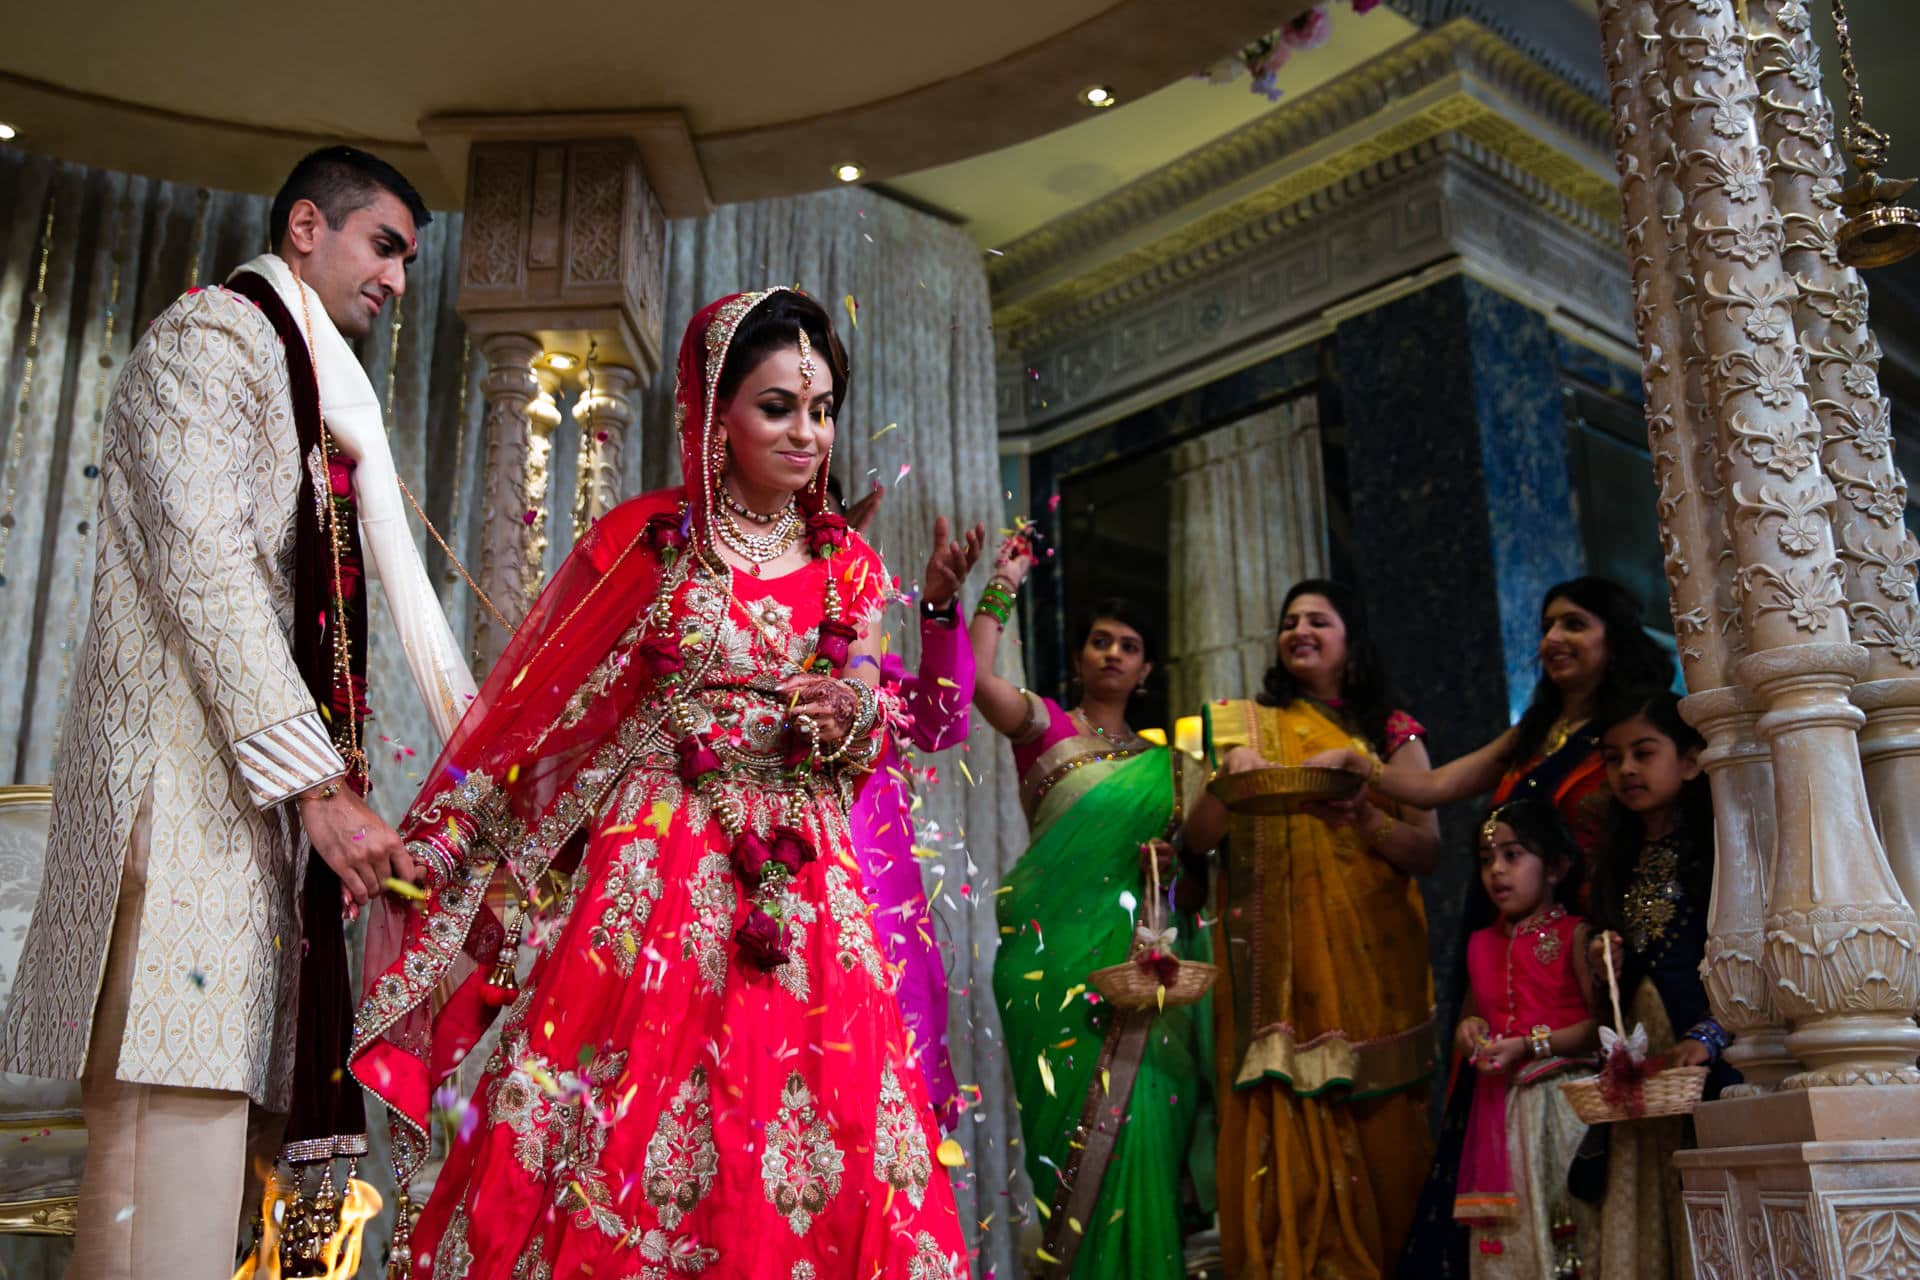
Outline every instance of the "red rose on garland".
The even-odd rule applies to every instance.
[[[780,945],[780,930],[778,922],[762,909],[755,907],[735,932],[734,940],[745,955],[763,969],[772,969],[788,963],[789,956]]]
[[[671,636],[650,636],[640,645],[640,656],[650,674],[657,679],[678,675],[684,669],[684,658],[682,646]]]
[[[675,745],[678,761],[678,771],[683,781],[690,786],[698,786],[707,778],[722,771],[723,765],[706,738],[698,733],[681,738]]]
[[[815,860],[818,852],[803,832],[794,827],[782,824],[772,828],[770,855],[772,860],[783,866],[790,875],[798,873],[803,866]]]
[[[736,875],[749,889],[758,888],[767,864],[773,860],[773,854],[767,843],[751,830],[744,831],[734,839],[731,849],[731,858]]]
[[[810,549],[817,556],[828,550],[837,551],[846,547],[851,529],[843,517],[829,512],[821,512],[809,517],[807,524]]]
[[[643,537],[656,552],[681,552],[688,544],[689,540],[687,516],[678,510],[657,512],[648,518]]]
[[[846,622],[833,618],[828,618],[819,623],[814,656],[811,665],[816,666],[823,664],[837,670],[844,668],[849,657],[851,643],[857,638],[857,631]]]

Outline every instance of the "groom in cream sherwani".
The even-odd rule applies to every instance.
[[[89,1143],[72,1277],[228,1277],[250,1161],[270,1166],[292,1083],[301,943],[300,892],[309,849],[331,867],[354,904],[367,902],[390,876],[416,877],[396,834],[355,793],[330,710],[324,717],[296,659],[297,628],[323,622],[293,615],[297,497],[313,476],[297,437],[294,392],[302,385],[338,449],[351,458],[365,569],[381,582],[416,680],[443,737],[472,695],[472,686],[404,521],[378,402],[349,345],[402,292],[427,210],[404,176],[365,152],[336,146],[303,159],[272,206],[272,252],[236,271],[234,286],[195,290],[174,303],[140,339],[117,383],[107,417],[92,612],[63,735],[45,874],[0,1050],[0,1067],[34,1075],[81,1079]],[[312,381],[290,381],[286,333],[305,338]],[[276,330],[270,293],[278,298],[299,330]]]

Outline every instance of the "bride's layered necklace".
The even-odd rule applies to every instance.
[[[749,533],[742,530],[735,519],[729,518],[714,521],[715,530],[723,544],[752,564],[751,572],[759,577],[760,566],[777,559],[795,544],[804,528],[796,502],[791,499],[777,514],[767,515],[755,511],[734,499],[724,486],[717,486],[720,498],[731,515],[761,526],[761,532]]]

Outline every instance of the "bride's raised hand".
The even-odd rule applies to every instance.
[[[950,527],[947,517],[941,516],[936,519],[933,531],[934,547],[926,566],[923,579],[924,598],[930,605],[943,606],[954,601],[962,584],[977,562],[986,537],[984,524],[977,523],[965,536],[964,542],[950,540]]]

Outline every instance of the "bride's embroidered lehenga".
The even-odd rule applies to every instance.
[[[390,1106],[401,1186],[425,1158],[430,1095],[477,1040],[505,975],[488,973],[513,936],[484,904],[498,873],[512,895],[572,866],[569,888],[527,931],[539,959],[512,1004],[464,1124],[396,1270],[421,1279],[549,1280],[559,1276],[942,1280],[965,1273],[965,1251],[924,1092],[872,929],[845,820],[858,758],[877,756],[887,714],[837,761],[801,763],[777,682],[817,661],[842,668],[853,629],[877,614],[886,574],[873,551],[820,510],[814,486],[801,495],[818,555],[802,569],[764,580],[728,571],[709,540],[713,392],[734,330],[770,293],[723,299],[693,319],[679,359],[684,489],[644,496],[613,511],[582,541],[519,631],[402,827],[410,848],[443,874],[426,902],[386,913],[369,944],[369,992],[354,1029],[353,1073]]]

